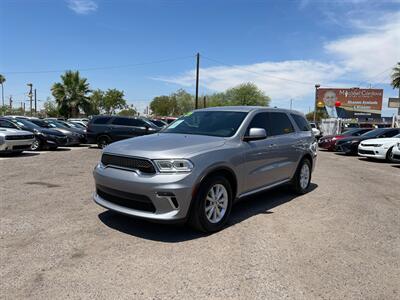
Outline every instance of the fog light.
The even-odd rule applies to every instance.
[[[157,192],[156,194],[158,198],[163,198],[168,200],[173,209],[178,209],[179,207],[179,205],[175,195],[173,193],[169,192]]]

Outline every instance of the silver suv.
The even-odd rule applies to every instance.
[[[94,195],[95,202],[108,209],[127,215],[159,221],[175,222],[187,221],[199,230],[210,232],[220,230],[227,221],[233,204],[237,199],[283,184],[290,183],[296,192],[302,194],[308,190],[316,156],[316,143],[310,127],[303,115],[294,111],[257,107],[216,107],[196,110],[180,118],[160,132],[150,135],[133,138],[111,144],[103,150],[101,161],[94,169],[96,188]]]

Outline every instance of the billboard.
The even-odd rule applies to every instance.
[[[316,106],[321,109],[325,109],[329,117],[350,118],[380,118],[381,116],[383,93],[383,89],[339,88],[317,88],[316,102]]]

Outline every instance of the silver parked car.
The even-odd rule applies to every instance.
[[[20,153],[25,150],[29,150],[34,140],[34,135],[30,132],[26,131],[7,128],[0,128],[0,153]]]
[[[216,107],[197,110],[182,117],[158,133],[133,138],[111,144],[103,150],[101,161],[94,169],[96,189],[94,200],[101,206],[123,214],[159,221],[175,222],[188,220],[197,229],[208,232],[220,230],[227,221],[233,204],[238,199],[289,182],[296,192],[301,194],[307,192],[316,158],[316,143],[309,124],[302,114],[294,111],[256,107]]]

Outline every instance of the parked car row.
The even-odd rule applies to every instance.
[[[333,135],[325,136],[319,139],[318,144],[319,147],[327,150],[341,152],[351,155],[357,154],[364,157],[387,160],[391,162],[400,161],[399,157],[396,155],[399,148],[400,138],[400,128],[379,128],[375,129],[371,128],[356,128],[354,129],[350,129],[339,135]]]

